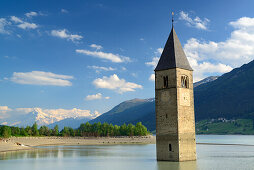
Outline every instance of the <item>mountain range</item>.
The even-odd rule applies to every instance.
[[[236,119],[243,118],[250,119],[254,119],[254,61],[253,61],[238,68],[233,69],[231,72],[224,74],[220,77],[216,76],[209,77],[194,84],[195,115],[196,122],[206,119],[219,119],[217,118]],[[75,128],[79,127],[80,124],[89,121],[90,123],[101,122],[101,123],[106,122],[118,125],[126,124],[130,123],[135,124],[140,121],[151,131],[155,130],[155,101],[154,97],[149,99],[135,99],[122,102],[109,111],[93,119],[96,116],[93,116],[85,110],[73,109],[75,110],[59,110],[55,111],[47,110],[43,110],[39,108],[34,108],[26,115],[17,116],[14,120],[0,120],[0,124],[3,124],[8,121],[9,125],[16,125],[20,126],[31,125],[36,121],[39,125],[47,125],[51,128],[58,124],[61,130],[64,126],[69,126]]]
[[[98,116],[98,112],[91,114],[89,110],[83,110],[75,108],[69,110],[65,109],[53,109],[31,108],[18,108],[14,109],[8,108],[5,115],[12,115],[12,116],[5,118],[0,119],[0,125],[4,125],[24,127],[28,125],[30,126],[36,122],[39,126],[46,125],[55,124],[53,123],[58,122],[60,126],[64,124],[68,125],[75,126],[76,123],[72,124],[71,122],[75,122],[81,120],[79,119],[84,119],[81,121],[88,121]]]
[[[128,124],[129,123],[135,124],[140,121],[151,131],[155,130],[155,125],[156,127],[155,120],[155,100],[156,99],[153,98],[149,99],[135,99],[123,102],[118,105],[111,110],[92,120],[88,123],[106,122],[118,125],[122,125],[124,123]],[[215,80],[219,77],[217,76],[212,76],[204,79],[198,82],[194,83],[195,88],[196,87],[202,84],[205,84]]]
[[[194,84],[195,117],[197,121],[208,119],[226,118],[227,119],[237,119],[241,118],[254,119],[254,61],[244,65],[239,68],[235,68],[230,72],[223,75],[219,77],[209,77],[201,81]],[[155,103],[154,99],[145,100],[135,99],[133,100],[127,101],[120,104],[108,112],[90,121],[91,123],[98,122],[105,122],[118,124],[127,123],[131,123],[135,124],[136,122],[141,121],[151,131],[155,130]],[[118,107],[125,108],[122,110],[118,110]],[[128,104],[132,102],[132,105]]]

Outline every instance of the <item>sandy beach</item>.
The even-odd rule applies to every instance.
[[[14,151],[23,150],[34,149],[34,146],[38,146],[59,145],[105,145],[126,144],[155,144],[155,136],[151,136],[137,137],[97,137],[99,138],[93,137],[13,137],[6,139],[0,139],[0,152]]]

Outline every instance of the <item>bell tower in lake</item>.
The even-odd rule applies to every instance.
[[[193,89],[193,71],[186,57],[176,33],[173,25],[168,39],[166,43],[157,66],[155,69],[155,89],[156,111],[156,139],[157,161],[185,161],[196,160],[196,151],[195,128],[194,108]]]

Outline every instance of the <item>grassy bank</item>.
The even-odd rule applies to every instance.
[[[234,120],[218,119],[215,120],[213,119],[209,120],[203,120],[196,123],[196,133],[199,134],[219,134],[223,135],[230,134],[235,134],[250,135],[254,135],[254,131],[253,120],[249,119],[236,119]]]

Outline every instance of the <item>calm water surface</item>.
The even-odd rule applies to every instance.
[[[154,144],[144,145],[121,145],[99,146],[59,146],[41,147],[37,150],[33,151],[20,151],[16,152],[0,153],[0,170],[66,170],[64,169],[73,170],[82,170],[80,169],[95,170],[99,169],[108,170],[197,170],[195,169],[204,170],[254,170],[254,146],[247,146],[250,145],[254,145],[254,136],[237,136],[223,135],[197,135],[197,143],[239,144],[244,144],[242,145],[209,145],[197,144],[197,161],[185,162],[180,163],[174,162],[156,162],[156,150]]]

